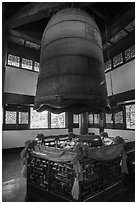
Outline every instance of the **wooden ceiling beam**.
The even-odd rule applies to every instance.
[[[107,24],[107,28],[108,38],[107,40],[106,34],[106,30],[104,30],[104,33],[102,35],[102,43],[103,45],[113,37],[117,34],[128,25],[131,21],[135,19],[135,7],[133,7],[129,8],[126,12],[124,12],[122,16],[122,10],[119,16],[118,14],[111,24],[108,26]]]
[[[38,38],[32,37],[33,35],[28,31],[29,32],[23,31],[13,30],[9,30],[11,31],[9,32],[11,36],[14,36],[25,40],[38,44],[36,45],[41,45],[41,40],[36,39]],[[39,32],[34,34],[36,35],[37,33],[37,35],[41,34]]]
[[[63,6],[67,3],[65,2],[60,2],[62,3],[56,2],[42,2],[40,3],[30,3],[25,6],[20,10],[12,17],[6,23],[10,29],[12,29],[23,25],[26,24],[42,19],[50,16],[50,12],[57,9],[61,6]]]
[[[71,2],[42,2],[38,3],[30,3],[25,6],[20,10],[11,18],[5,23],[8,25],[9,29],[12,29],[23,25],[28,24],[35,21],[39,21],[38,20],[50,17],[53,13],[57,11],[61,8],[70,7]],[[81,8],[86,7],[94,3],[92,2],[82,2],[81,4],[80,2],[78,7]],[[76,7],[77,4],[75,2],[71,5],[75,7]]]
[[[33,39],[37,42],[40,43],[42,38],[42,34],[44,34],[42,32],[38,30],[34,32],[34,31],[29,30],[25,29],[25,30],[21,28],[22,29],[17,29],[19,28],[15,29],[11,29],[14,31],[23,35],[28,36]]]
[[[8,25],[11,31],[11,34],[18,37],[22,38],[26,40],[31,41],[39,45],[41,40],[42,33],[38,32],[40,33],[30,32],[28,29],[27,31],[19,30],[20,29],[15,27],[17,27],[26,24],[48,17],[56,11],[61,8],[64,8],[68,6],[70,7],[70,2],[60,2],[62,3],[56,2],[43,2],[39,3],[30,3],[25,6],[7,22]],[[122,30],[126,26],[135,18],[135,9],[133,5],[126,10],[121,11],[119,15],[115,15],[117,16],[111,24],[107,19],[106,22],[110,24],[107,26],[108,40],[106,37],[105,24],[104,27],[104,31],[102,34],[102,41],[103,45]],[[88,7],[92,10],[93,8],[93,12],[100,16],[102,18],[106,18],[105,13],[103,16],[102,12],[100,13],[99,14],[97,10],[94,10],[94,3],[90,2],[81,2],[78,4],[80,8],[84,8]],[[77,7],[77,3],[74,2],[72,6]],[[16,31],[15,29],[11,28],[16,28]]]
[[[109,51],[109,56],[110,60],[112,58],[121,52],[125,51],[127,49],[131,46],[135,44],[135,31],[133,31],[130,33],[124,38],[117,43],[112,46],[111,48],[107,49],[106,49],[103,51],[104,59],[105,62],[108,61],[108,53]]]

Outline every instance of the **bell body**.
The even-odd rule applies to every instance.
[[[71,8],[67,8],[60,11],[53,16],[46,27],[42,38],[41,45],[40,66],[40,70],[39,74],[34,108],[38,111],[49,110],[54,113],[58,113],[66,111],[71,112],[76,114],[88,111],[93,112],[97,112],[101,110],[107,106],[107,90],[105,81],[104,64],[103,59],[102,44],[101,35],[98,27],[94,20],[85,12],[78,9]]]

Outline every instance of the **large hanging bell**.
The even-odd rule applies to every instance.
[[[37,111],[41,111],[48,110],[54,113],[60,113],[66,111],[71,112],[76,114],[88,111],[93,112],[100,112],[106,107],[108,103],[107,94],[107,90],[105,78],[103,56],[101,35],[99,29],[97,25],[91,16],[84,11],[78,9],[70,8],[61,10],[53,16],[46,27],[42,38],[41,45],[40,66],[40,70],[38,78],[37,88],[34,107]]]

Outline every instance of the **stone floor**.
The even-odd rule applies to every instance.
[[[2,162],[2,201],[5,202],[23,202],[25,201],[26,187],[26,180],[22,177],[21,173],[22,167],[22,161],[20,157],[20,151],[7,151],[9,152],[4,152],[2,156],[3,161]]]
[[[20,157],[20,150],[13,151],[4,151],[2,155],[3,162],[2,163],[2,201],[5,202],[25,202],[26,188],[26,180],[22,177],[21,173],[22,167],[22,161]],[[130,177],[129,176],[127,180],[126,178],[126,182],[124,183],[121,195],[119,198],[115,197],[110,200],[110,202],[134,202],[135,200],[135,193],[134,178],[130,179]]]

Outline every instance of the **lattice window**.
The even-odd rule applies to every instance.
[[[73,114],[73,123],[78,124],[79,122],[79,115]]]
[[[9,129],[7,130],[12,129],[10,130],[15,129],[13,130],[20,129],[28,129],[29,127],[29,108],[24,106],[22,106],[8,105],[4,107],[4,119],[3,128],[5,129]]]
[[[120,54],[119,54],[113,58],[113,67],[115,67],[123,63],[123,56],[121,52]]]
[[[20,67],[20,57],[14,55],[8,54],[8,65],[15,66],[16,67]]]
[[[24,58],[22,58],[22,62],[21,67],[27,69],[32,70],[32,60]]]
[[[132,105],[126,105],[126,128],[131,129],[135,129],[135,104],[130,104]]]
[[[135,45],[133,45],[133,46],[126,50],[125,51],[125,61],[129,61],[131,59],[135,57]]]
[[[106,124],[113,124],[113,118],[112,114],[107,114],[106,112]]]
[[[90,125],[93,125],[93,114],[89,114],[88,117],[88,121]]]
[[[99,114],[94,114],[94,124],[98,124],[99,122]]]
[[[51,128],[65,128],[65,113],[57,114],[55,114],[51,113]]]
[[[104,68],[106,72],[107,71],[111,69],[112,67],[112,63],[110,59],[109,61],[108,61],[104,64]]]
[[[16,124],[17,122],[17,112],[15,111],[6,111],[5,120],[5,124]]]
[[[44,111],[39,113],[35,110],[34,111],[32,107],[30,110],[30,128],[48,128],[48,111]]]
[[[39,71],[39,63],[35,61],[34,64],[34,71],[40,72]]]
[[[28,124],[28,112],[19,112],[19,119],[18,117],[19,121],[18,120],[19,124]]]
[[[123,124],[123,112],[121,111],[120,110],[117,114],[116,112],[114,118],[115,124]]]

